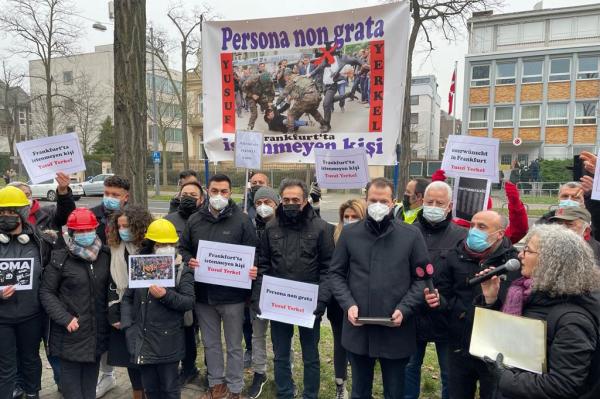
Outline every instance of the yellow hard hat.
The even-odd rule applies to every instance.
[[[159,219],[152,222],[149,226],[145,235],[145,238],[153,241],[159,243],[174,243],[178,242],[179,238],[177,234],[175,226],[169,221],[165,219]]]
[[[13,186],[6,186],[0,190],[0,208],[17,207],[29,206],[30,204],[25,193],[18,188]]]

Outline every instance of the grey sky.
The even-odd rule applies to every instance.
[[[203,1],[181,0],[180,2],[190,9],[201,4],[207,4],[225,20],[250,19],[331,11],[374,5],[382,2],[377,0],[304,0],[292,1],[270,0],[207,0]],[[423,47],[417,47],[413,64],[413,75],[430,74],[436,75],[439,85],[438,92],[442,99],[442,109],[447,110],[447,98],[454,62],[458,60],[458,92],[457,117],[459,117],[462,109],[462,91],[464,56],[467,50],[467,34],[456,42],[448,43],[440,34],[434,34],[433,43],[436,48],[431,54]],[[88,19],[81,20],[85,32],[78,44],[78,51],[83,52],[92,52],[95,45],[111,43],[113,35],[111,25],[106,25],[109,29],[105,32],[94,31],[91,26],[94,20],[108,22],[108,2],[104,0],[76,0],[78,14]],[[174,37],[177,33],[166,14],[172,2],[160,0],[147,0],[147,21],[167,31]],[[510,12],[531,10],[538,0],[506,0],[502,12]],[[0,41],[3,59],[25,71],[27,67],[26,60],[10,55],[6,50],[10,41],[4,36]],[[545,0],[543,8],[551,8],[596,3],[598,0]],[[170,58],[177,59],[179,55],[175,54]],[[6,0],[0,0],[1,6]]]

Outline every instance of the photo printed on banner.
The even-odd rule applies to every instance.
[[[453,193],[453,217],[470,221],[476,213],[486,209],[491,187],[491,180],[466,177],[458,177],[455,181]]]

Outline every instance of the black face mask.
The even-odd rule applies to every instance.
[[[409,210],[411,205],[410,200],[410,196],[406,194],[403,197],[403,202],[402,200],[403,205],[403,209],[405,210]]]
[[[190,215],[197,210],[197,201],[195,198],[188,196],[185,196],[181,197],[180,202],[178,209],[180,213],[181,213],[185,216],[189,216]]]
[[[299,219],[301,212],[300,205],[298,204],[283,204],[282,207],[284,216],[291,222],[295,222]]]
[[[3,215],[1,216],[0,217],[0,231],[4,233],[9,233],[15,230],[20,224],[20,217],[17,215],[11,216],[7,215]]]
[[[255,185],[253,186],[252,186],[250,191],[251,191],[252,194],[256,194],[256,192],[262,187],[259,185]]]

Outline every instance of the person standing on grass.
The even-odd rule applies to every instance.
[[[416,334],[415,315],[424,301],[424,284],[416,281],[416,267],[425,267],[430,262],[425,242],[421,233],[416,227],[395,220],[393,216],[393,183],[386,178],[375,178],[367,186],[367,219],[345,226],[338,240],[331,262],[329,282],[334,296],[347,315],[342,332],[342,344],[347,351],[352,369],[352,399],[371,399],[375,363],[379,360],[383,379],[384,397],[392,399],[403,399],[405,368],[411,355],[416,352]],[[358,317],[375,317],[388,320],[384,325],[363,325]]]
[[[242,329],[245,303],[250,294],[249,290],[231,287],[195,282],[196,312],[199,322],[208,372],[209,389],[201,399],[239,399],[244,385],[243,371]],[[207,189],[209,197],[204,206],[190,217],[181,236],[179,249],[184,261],[192,268],[198,267],[197,253],[199,240],[203,240],[256,247],[257,242],[255,229],[247,215],[239,208],[231,198],[231,181],[227,175],[218,174],[210,177]],[[223,329],[226,345],[227,356],[226,369],[223,354],[223,344],[221,336],[221,327]],[[250,271],[251,278],[256,278],[256,267]]]
[[[280,186],[281,203],[277,208],[276,219],[268,223],[261,239],[259,254],[259,276],[253,288],[253,310],[260,315],[259,301],[262,279],[265,275],[319,285],[319,301],[315,312],[316,318],[313,328],[298,327],[304,367],[304,388],[303,399],[318,399],[320,380],[320,363],[318,346],[320,337],[320,322],[326,306],[326,292],[323,288],[325,284],[330,261],[334,246],[332,226],[317,216],[308,202],[309,191],[305,183],[297,179],[284,179]],[[271,320],[271,336],[274,354],[274,373],[278,399],[293,399],[294,391],[290,360],[290,352],[294,330],[293,325]]]

